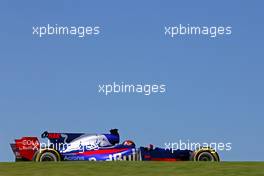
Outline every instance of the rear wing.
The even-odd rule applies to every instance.
[[[10,145],[15,156],[17,162],[18,161],[32,161],[34,158],[35,153],[39,150],[40,146],[39,141],[37,138],[38,137],[23,137],[19,139],[17,139],[16,138],[15,143],[11,143]]]

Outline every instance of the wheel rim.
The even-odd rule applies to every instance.
[[[42,154],[40,158],[41,163],[42,162],[51,161],[57,161],[57,159],[55,155],[53,153],[49,152],[46,152]]]
[[[198,161],[214,161],[215,160],[212,154],[208,152],[202,152],[198,157]]]

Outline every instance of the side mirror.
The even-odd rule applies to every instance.
[[[49,133],[46,131],[41,134],[41,138],[47,138]]]

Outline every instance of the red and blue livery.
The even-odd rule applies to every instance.
[[[38,162],[49,161],[77,161],[81,160],[92,161],[113,161],[118,160],[139,161],[220,161],[218,154],[212,149],[205,147],[199,149],[195,151],[187,150],[177,150],[173,151],[169,149],[155,148],[151,145],[148,147],[141,147],[137,148],[134,142],[130,140],[126,140],[122,143],[120,143],[120,137],[117,129],[111,129],[109,134],[97,134],[75,133],[50,133],[46,131],[40,137],[48,139],[48,143],[43,143],[39,141],[37,137],[24,137],[15,140],[15,143],[11,144],[12,149],[15,155],[17,161],[34,161]]]

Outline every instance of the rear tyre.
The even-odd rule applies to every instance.
[[[56,150],[47,150],[49,149],[42,151],[39,153],[37,155],[35,159],[36,162],[56,162],[61,160],[61,158],[59,154]]]

